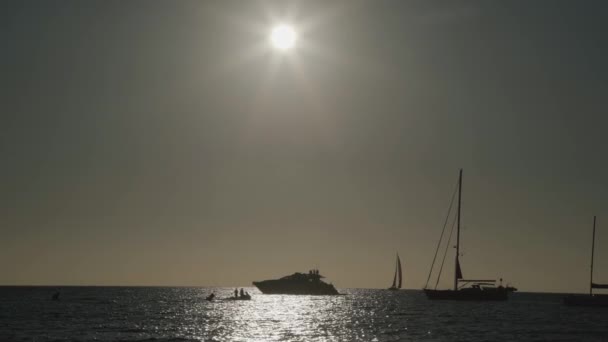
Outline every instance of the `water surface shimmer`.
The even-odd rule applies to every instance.
[[[204,297],[214,290],[219,298],[229,297],[234,289],[224,288],[69,287],[62,288],[44,287],[0,287],[0,340],[17,341],[311,341],[608,341],[608,310],[599,308],[572,308],[561,305],[561,295],[547,294],[516,293],[508,302],[484,303],[429,301],[421,291],[401,291],[341,289],[345,296],[297,296],[263,295],[253,288],[246,288],[253,296],[252,301],[223,301],[207,302]],[[51,301],[52,295],[58,288],[62,298],[58,301]]]

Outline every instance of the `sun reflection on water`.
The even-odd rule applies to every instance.
[[[263,295],[253,289],[246,289],[254,296],[251,301],[221,301],[231,295],[233,288],[109,288],[86,287],[62,288],[62,301],[49,301],[49,288],[0,288],[0,305],[6,314],[0,316],[0,340],[40,341],[182,341],[187,342],[252,341],[452,341],[456,339],[464,341],[544,340],[603,341],[608,332],[605,322],[608,317],[604,311],[567,308],[561,304],[562,295],[521,293],[506,302],[488,304],[484,302],[443,302],[429,301],[422,291],[350,290],[339,289],[346,296],[283,296]],[[211,291],[215,291],[218,301],[209,302],[204,299]]]
[[[297,296],[263,295],[252,289],[247,290],[255,295],[251,301],[218,301],[211,304],[210,312],[214,312],[207,323],[206,337],[214,340],[279,341],[355,341],[359,340],[372,341],[379,341],[378,337],[374,336],[370,327],[374,327],[376,312],[373,305],[363,306],[356,306],[352,296]],[[229,293],[223,296],[228,297]]]

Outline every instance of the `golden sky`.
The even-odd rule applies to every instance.
[[[592,217],[598,215],[596,281],[608,281],[608,165],[604,157],[606,141],[605,97],[608,79],[604,2],[538,1],[483,2],[459,1],[358,2],[181,1],[177,2],[67,1],[56,3],[18,1],[3,3],[0,15],[2,112],[0,186],[0,284],[139,285],[243,285],[316,267],[338,287],[388,287],[392,281],[395,251],[402,257],[406,289],[423,287],[460,167],[464,169],[462,249],[461,263],[465,277],[501,277],[526,291],[587,291]],[[268,35],[274,25],[287,22],[299,36],[293,50],[282,52],[270,47]],[[441,286],[450,287],[451,255],[446,270]]]

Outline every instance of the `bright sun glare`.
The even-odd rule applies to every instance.
[[[270,36],[270,40],[274,48],[281,50],[288,50],[294,47],[296,40],[296,34],[294,30],[291,26],[285,25],[279,25],[273,28]]]

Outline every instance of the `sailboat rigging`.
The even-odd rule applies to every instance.
[[[400,259],[398,254],[397,253],[396,260],[395,273],[394,275],[393,282],[389,290],[397,290],[401,289],[402,285],[402,269]]]
[[[596,229],[596,216],[594,216],[593,224],[592,241],[591,255],[590,276],[589,295],[570,295],[564,298],[564,304],[571,306],[585,306],[604,307],[608,307],[608,295],[602,294],[594,294],[592,289],[608,289],[608,284],[593,283],[594,261],[595,233]]]
[[[495,286],[496,280],[476,279],[464,279],[459,260],[460,252],[461,205],[462,201],[462,168],[459,173],[458,186],[458,197],[456,223],[456,251],[454,267],[454,272],[453,289],[449,290],[441,290],[424,288],[425,293],[429,299],[440,300],[466,300],[487,301],[508,300],[508,293],[515,290],[511,287],[504,288],[501,283],[498,287]],[[430,279],[436,257],[434,258],[429,275]],[[444,233],[442,232],[437,249],[439,249]],[[439,279],[443,266],[443,262],[437,278]],[[450,214],[452,205],[451,203],[448,212],[448,218]],[[446,217],[446,224],[444,224],[444,231],[448,221]],[[447,244],[451,238],[452,234],[451,231]],[[470,283],[471,287],[465,287]]]

